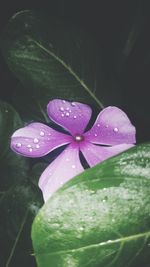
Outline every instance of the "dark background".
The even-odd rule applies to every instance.
[[[99,49],[99,53],[103,55],[103,67],[107,77],[113,77],[120,89],[123,97],[122,107],[128,115],[137,129],[137,139],[138,143],[144,142],[150,140],[150,7],[149,0],[62,0],[52,0],[39,2],[31,0],[22,1],[12,0],[1,0],[0,7],[0,33],[2,32],[9,18],[15,13],[21,10],[28,9],[39,10],[45,12],[49,16],[55,16],[66,21],[68,23],[72,23],[84,29],[97,42]],[[11,103],[11,94],[17,83],[17,80],[9,70],[1,54],[0,55],[0,100],[4,100]],[[17,258],[13,257],[13,259],[10,266],[29,266],[26,262],[28,255],[22,254],[18,256],[21,250],[16,251]],[[10,201],[3,209],[3,215],[6,209],[6,216]],[[12,206],[12,220],[14,213],[14,203]],[[22,207],[17,198],[16,198],[20,208],[24,211]],[[16,208],[17,214],[20,214],[17,206]],[[21,258],[21,264],[16,264]],[[10,225],[8,219],[6,225]],[[30,230],[31,221],[28,228]],[[25,237],[22,242],[25,247],[24,243]],[[21,195],[22,200],[25,197]],[[5,246],[9,245],[7,241]],[[4,219],[4,227],[6,222]],[[0,217],[3,217],[2,212]],[[4,250],[6,249],[3,243]],[[3,251],[0,247],[0,252]],[[6,255],[10,250],[9,248]]]
[[[137,129],[137,136],[138,142],[149,141],[149,136],[150,120],[149,116],[150,112],[150,106],[149,102],[150,98],[150,41],[150,8],[149,1],[141,0],[75,0],[58,0],[40,1],[40,4],[36,1],[17,1],[6,0],[1,2],[0,7],[0,31],[2,31],[10,17],[15,13],[21,10],[28,9],[40,10],[46,12],[49,16],[53,15],[65,20],[69,23],[73,23],[87,31],[98,44],[100,51],[103,56],[104,69],[106,73],[106,76],[112,75],[119,85],[122,91],[123,97],[123,104],[122,108],[126,111]],[[16,80],[7,67],[1,55],[0,56],[0,98],[9,101],[9,94],[15,85],[16,84]]]

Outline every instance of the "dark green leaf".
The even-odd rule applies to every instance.
[[[76,100],[90,104],[94,103],[99,107],[103,107],[102,102],[113,104],[118,98],[117,86],[108,81],[111,77],[104,77],[102,62],[99,50],[93,42],[85,32],[80,30],[69,24],[64,23],[52,18],[47,19],[46,16],[42,16],[37,13],[29,11],[22,11],[14,15],[9,22],[5,32],[2,37],[1,44],[2,51],[9,66],[25,87],[26,88],[23,93],[24,97],[21,97],[23,89],[19,92],[17,92],[18,104],[22,110],[26,100],[28,106],[36,108],[37,106],[45,109],[46,105],[50,99],[57,98],[64,98],[75,101]]]
[[[35,178],[34,172],[31,173],[30,170],[29,161],[25,158],[16,154],[10,150],[10,140],[11,136],[15,130],[23,125],[23,124],[18,114],[13,107],[6,103],[0,102],[0,174],[0,227],[0,260],[0,265],[8,267],[9,266],[20,266],[20,262],[20,260],[24,259],[25,264],[21,266],[34,266],[34,260],[31,256],[32,248],[30,237],[30,232],[32,221],[39,208],[43,202],[41,198],[41,194],[37,188],[32,181],[32,177]]]
[[[11,136],[15,130],[23,126],[23,123],[20,118],[18,114],[11,105],[8,104],[4,102],[0,102],[0,155],[0,172],[1,176],[0,179],[0,183],[1,191],[5,191],[6,190],[12,185],[17,182],[19,182],[25,178],[29,168],[28,160],[25,158],[18,155],[17,155],[11,151],[10,146],[10,140]]]
[[[39,267],[61,266],[62,267],[109,267],[144,267],[149,266],[150,262],[149,254],[150,252],[150,144],[146,144],[137,146],[90,169],[84,172],[70,181],[63,187],[55,193],[43,207],[38,214],[33,224],[32,233],[33,242],[36,259]]]

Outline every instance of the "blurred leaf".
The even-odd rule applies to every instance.
[[[15,74],[21,82],[25,89],[17,90],[15,101],[20,108],[25,111],[28,107],[33,108],[33,112],[39,111],[39,106],[44,111],[49,100],[55,98],[61,98],[75,101],[79,101],[91,104],[96,104],[98,108],[103,107],[102,101],[106,104],[114,103],[118,98],[119,93],[116,86],[112,82],[108,83],[109,77],[105,78],[100,52],[94,43],[85,32],[75,28],[73,25],[68,24],[58,21],[52,17],[48,19],[44,16],[32,11],[22,11],[14,15],[10,20],[2,37],[1,46],[3,54],[10,68]]]
[[[32,237],[36,259],[39,267],[61,266],[68,267],[99,267],[97,266],[106,267],[144,267],[149,266],[150,234],[150,151],[150,144],[144,144],[133,148],[94,167],[84,172],[80,175],[74,178],[56,192],[43,207],[35,218],[32,229]]]
[[[35,176],[33,172],[31,173],[28,159],[14,153],[10,149],[10,138],[15,130],[23,125],[23,124],[18,114],[13,107],[6,103],[0,101],[0,215],[0,251],[1,267],[5,266],[8,267],[24,266],[33,267],[35,263],[33,257],[31,257],[32,250],[32,246],[30,238],[30,232],[33,219],[42,203],[43,203],[41,195],[37,187],[32,182],[32,177]],[[24,258],[24,265],[22,262]]]
[[[15,183],[19,182],[25,178],[27,173],[29,169],[29,163],[27,159],[23,157],[12,152],[10,148],[10,140],[11,136],[15,130],[23,126],[23,123],[20,118],[18,114],[12,106],[7,103],[3,102],[0,101],[0,176],[1,174],[0,181],[0,186],[2,191],[5,190],[9,189],[9,187]]]
[[[6,262],[11,264],[7,266],[15,266],[13,267],[19,266],[19,261],[22,266],[27,266],[31,267],[36,266],[34,260],[34,259],[31,255],[33,252],[32,246],[30,238],[31,225],[34,218],[39,209],[42,205],[43,201],[39,190],[28,181],[13,186],[1,197],[0,202],[0,209],[1,213],[0,222],[1,227],[0,232],[0,239],[1,247],[0,256],[2,263],[1,267],[6,266]],[[22,260],[24,258],[25,262],[23,264]]]

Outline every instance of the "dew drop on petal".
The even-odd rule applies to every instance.
[[[27,148],[31,148],[31,145],[29,144],[28,143]]]
[[[66,101],[64,100],[61,101],[64,103],[66,103]]]
[[[33,142],[36,143],[38,143],[40,141],[36,138],[34,138]]]
[[[32,152],[34,150],[31,148],[29,148],[29,151]]]
[[[66,115],[62,114],[60,115],[63,117]]]
[[[70,108],[68,107],[65,109],[69,111]]]
[[[69,111],[68,113],[67,111],[65,115],[68,117],[69,117],[70,113],[69,115]]]
[[[17,143],[16,146],[18,148],[19,148],[23,145],[21,143]]]
[[[72,117],[75,119],[78,117],[75,115]]]
[[[73,170],[76,166],[74,165],[72,165]]]
[[[114,129],[114,132],[118,132],[118,128],[116,126]]]
[[[44,136],[45,134],[42,130],[40,133],[40,136]]]
[[[95,132],[94,136],[97,137],[97,134]]]
[[[60,111],[64,111],[64,108],[62,107],[60,107]]]
[[[73,106],[75,106],[77,105],[73,102],[72,101],[71,106],[75,107]]]
[[[100,124],[97,124],[97,127],[100,127]]]
[[[36,148],[40,148],[39,143],[38,145],[37,143]]]

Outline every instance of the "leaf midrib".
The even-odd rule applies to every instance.
[[[148,232],[137,234],[129,236],[118,238],[120,239],[110,240],[96,244],[92,244],[92,245],[85,246],[78,248],[66,250],[61,250],[56,252],[50,253],[44,252],[40,253],[36,253],[35,251],[35,255],[42,255],[46,254],[49,255],[53,255],[66,252],[68,253],[69,252],[74,252],[82,250],[84,250],[97,247],[102,246],[110,245],[111,244],[122,243],[132,240],[137,239],[143,237],[148,238],[150,235],[150,231],[149,230]]]
[[[52,57],[57,61],[72,75],[81,85],[95,101],[98,105],[99,107],[103,109],[104,107],[104,105],[102,103],[95,95],[92,91],[80,77],[75,73],[71,67],[64,62],[61,58],[56,55],[51,51],[46,48],[41,44],[37,41],[33,39],[28,36],[28,40],[32,41],[34,43],[41,49],[46,52],[46,53]]]

